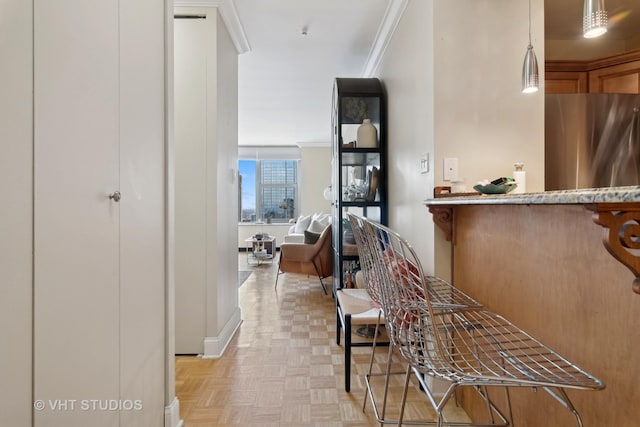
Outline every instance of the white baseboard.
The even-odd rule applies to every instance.
[[[232,338],[242,322],[241,315],[241,311],[238,306],[230,319],[223,328],[218,337],[204,337],[204,351],[202,357],[204,359],[213,359],[220,358],[223,354]]]
[[[180,419],[180,409],[179,400],[175,396],[170,405],[165,407],[165,416],[164,427],[183,427],[184,421]]]

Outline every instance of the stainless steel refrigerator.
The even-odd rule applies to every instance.
[[[634,94],[559,94],[545,96],[545,190],[573,189],[634,185],[640,185],[640,95]]]

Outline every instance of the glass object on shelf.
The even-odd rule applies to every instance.
[[[363,164],[355,165],[343,166],[342,175],[342,182],[341,193],[343,201],[352,202],[356,201],[365,202],[371,202],[376,201],[378,194],[380,167],[376,165],[371,166]]]

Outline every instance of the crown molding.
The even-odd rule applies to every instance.
[[[174,7],[216,7],[218,10],[228,30],[238,54],[249,52],[251,48],[243,27],[233,0],[174,0]]]
[[[630,62],[634,62],[640,60],[640,49],[630,51],[620,54],[592,60],[549,60],[545,61],[545,72],[550,71],[566,71],[587,72],[611,66],[619,65]]]
[[[390,0],[379,28],[362,73],[362,77],[372,77],[377,68],[406,8],[408,0]]]

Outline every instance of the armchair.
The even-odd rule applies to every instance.
[[[280,245],[280,254],[278,272],[276,277],[275,288],[277,288],[278,278],[280,274],[287,273],[308,274],[306,275],[316,274],[326,295],[327,291],[322,279],[333,275],[332,231],[332,227],[329,225],[324,229],[315,243],[290,243],[286,242]]]

